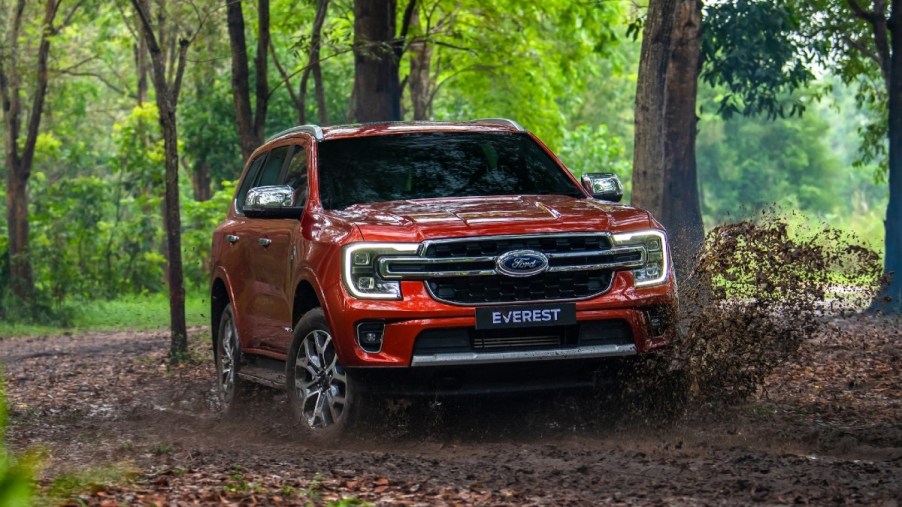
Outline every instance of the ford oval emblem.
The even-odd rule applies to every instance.
[[[544,254],[531,250],[517,250],[505,253],[497,258],[496,263],[496,268],[499,273],[511,277],[527,277],[537,275],[547,270],[549,260]]]

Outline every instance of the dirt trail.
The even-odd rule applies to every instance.
[[[753,400],[733,407],[694,407],[684,419],[666,428],[624,413],[615,406],[570,393],[541,397],[464,400],[440,404],[395,403],[385,409],[393,414],[355,438],[328,449],[299,441],[288,422],[285,395],[262,388],[240,417],[222,420],[210,407],[213,371],[208,342],[200,329],[191,338],[195,362],[170,370],[165,363],[168,341],[162,333],[97,333],[54,337],[0,340],[0,360],[5,370],[11,421],[7,440],[15,450],[40,449],[44,454],[43,486],[47,488],[62,475],[91,469],[94,485],[75,492],[71,498],[91,505],[148,504],[321,505],[345,497],[376,503],[426,504],[636,504],[640,505],[828,504],[897,505],[902,497],[902,336],[898,322],[861,318],[833,323],[831,331],[804,342],[799,362],[777,368]],[[123,472],[110,479],[107,470]]]

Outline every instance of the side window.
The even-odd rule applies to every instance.
[[[289,151],[294,146],[284,146],[275,149],[270,152],[262,169],[253,186],[254,187],[273,185],[279,184],[282,168]]]
[[[236,197],[235,207],[238,212],[242,211],[247,193],[254,185],[254,181],[258,178],[260,170],[266,158],[266,154],[263,154],[256,159],[255,159],[242,182]]]
[[[307,153],[304,148],[299,146],[297,151],[293,156],[287,169],[284,181],[284,184],[290,185],[294,189],[295,201],[295,206],[304,206],[307,198],[307,170],[308,166]]]

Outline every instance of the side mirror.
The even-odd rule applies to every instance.
[[[617,175],[613,173],[589,173],[582,176],[581,181],[584,187],[595,199],[613,202],[620,202],[623,196],[623,186]]]
[[[251,218],[299,218],[304,207],[295,205],[295,193],[293,187],[286,185],[273,185],[252,188],[247,193],[242,211],[247,216]]]

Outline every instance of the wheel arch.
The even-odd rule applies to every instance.
[[[218,277],[214,279],[211,288],[211,297],[210,301],[211,309],[211,340],[215,347],[215,344],[218,336],[220,320],[225,309],[231,301],[231,297],[225,281]]]
[[[325,306],[319,296],[319,292],[316,290],[311,282],[307,280],[301,280],[296,287],[293,300],[291,325],[293,329],[305,313],[315,308],[320,307],[325,313]]]

